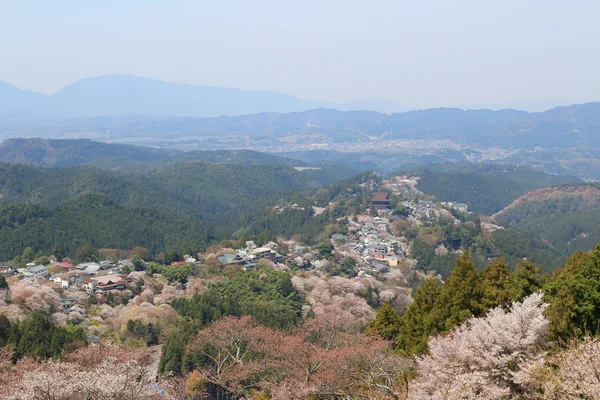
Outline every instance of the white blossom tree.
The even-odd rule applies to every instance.
[[[549,400],[600,399],[600,343],[597,339],[587,338],[582,342],[574,342],[566,349],[547,360],[543,356],[523,369],[519,374],[520,382],[524,385],[528,386],[532,393],[539,393],[539,398]]]
[[[412,385],[410,399],[511,399],[524,389],[516,375],[522,367],[527,365],[537,358],[540,350],[546,343],[548,320],[544,317],[543,312],[547,305],[542,302],[542,293],[536,293],[524,299],[522,303],[514,303],[508,311],[499,307],[492,310],[484,317],[470,319],[446,336],[440,336],[430,339],[429,344],[430,354],[417,360],[419,376]]]

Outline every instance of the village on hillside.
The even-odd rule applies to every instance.
[[[331,232],[328,244],[310,245],[292,240],[270,241],[259,246],[253,241],[247,241],[243,247],[238,249],[220,248],[214,252],[188,255],[166,267],[172,269],[189,267],[188,271],[208,265],[223,269],[237,268],[242,271],[250,271],[266,265],[279,270],[295,270],[305,274],[320,276],[340,275],[353,279],[361,279],[377,290],[380,297],[377,301],[388,301],[398,297],[401,304],[409,304],[411,287],[429,275],[435,275],[435,271],[422,271],[417,268],[417,261],[411,251],[411,240],[400,233],[402,227],[434,222],[440,218],[451,219],[456,224],[462,223],[455,215],[468,213],[466,205],[452,202],[437,202],[425,198],[416,188],[418,177],[399,176],[383,181],[379,191],[373,192],[366,212],[343,217],[345,229],[341,232]],[[59,298],[59,311],[66,320],[75,322],[90,318],[103,319],[96,305],[125,304],[141,293],[148,282],[144,275],[152,276],[152,264],[137,256],[131,259],[109,259],[90,262],[72,263],[69,259],[57,260],[55,256],[48,256],[48,266],[31,262],[22,267],[0,266],[0,273],[13,280],[30,280],[55,292]],[[87,332],[89,341],[100,341],[100,331],[92,324]],[[440,255],[446,255],[451,251],[443,246],[438,246],[435,251]],[[314,207],[313,212],[316,216],[325,211],[325,207]],[[284,208],[276,206],[276,212],[286,212]],[[296,203],[288,209],[300,209]],[[186,290],[188,283],[183,283],[182,290]]]

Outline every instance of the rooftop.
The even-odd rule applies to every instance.
[[[47,270],[47,267],[43,265],[37,265],[29,267],[24,271],[34,273],[42,271]]]
[[[373,194],[372,201],[389,201],[389,197],[387,193],[381,192],[376,192]]]
[[[98,283],[101,284],[105,285],[109,283],[110,282],[115,283],[120,282],[123,280],[120,275],[114,274],[109,274],[105,275],[99,276],[92,278],[92,279]]]

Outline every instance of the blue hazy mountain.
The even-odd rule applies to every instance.
[[[357,101],[344,104],[307,100],[274,91],[246,90],[174,83],[126,75],[107,75],[82,79],[65,87],[53,95],[49,95],[23,90],[0,80],[0,113],[11,113],[58,117],[85,117],[136,114],[158,116],[214,117],[224,115],[233,116],[269,112],[287,113],[319,108],[333,108],[343,110],[373,110],[387,113],[405,111],[402,107],[391,101],[378,98]]]

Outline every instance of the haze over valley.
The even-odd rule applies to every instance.
[[[0,101],[0,398],[12,400],[462,400],[525,400],[600,399],[600,92],[599,5],[595,2],[503,1],[358,2],[346,0],[287,2],[269,0],[206,2],[184,1],[44,2],[0,1]]]

